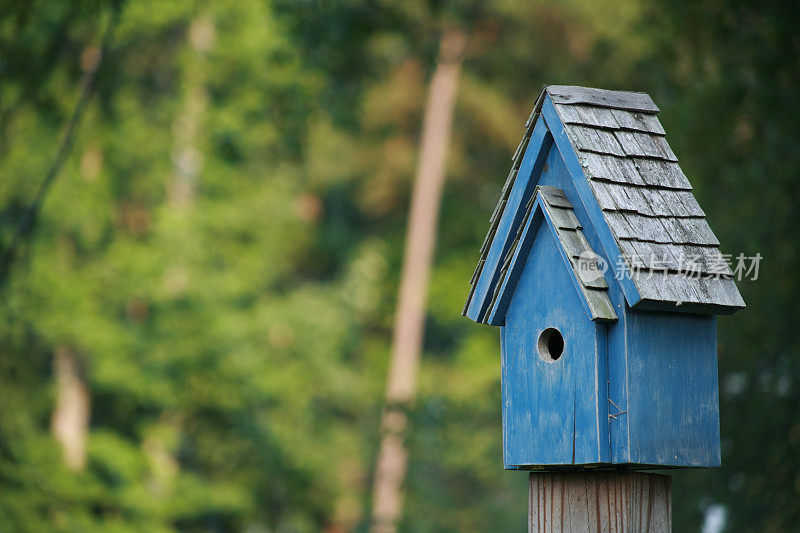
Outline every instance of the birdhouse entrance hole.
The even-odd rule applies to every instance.
[[[540,334],[537,346],[538,346],[539,355],[547,361],[554,362],[560,358],[564,349],[564,340],[562,335],[556,328],[547,328]]]

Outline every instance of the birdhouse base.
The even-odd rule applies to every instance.
[[[671,531],[671,478],[667,475],[626,471],[583,471],[579,472],[532,472],[529,476],[529,505],[528,532],[535,533],[549,531],[590,531],[667,533]]]

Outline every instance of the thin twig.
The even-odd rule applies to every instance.
[[[17,251],[24,239],[31,234],[35,226],[42,203],[47,193],[60,172],[74,142],[75,135],[91,95],[95,79],[111,42],[114,30],[119,20],[120,9],[112,6],[112,14],[101,39],[100,55],[94,63],[85,73],[82,79],[80,96],[65,129],[57,152],[51,164],[32,201],[23,213],[17,225],[15,233],[4,251],[0,260],[0,286],[5,284],[11,267],[16,257]]]

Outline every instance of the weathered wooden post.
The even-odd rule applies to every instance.
[[[745,306],[726,261],[657,118],[659,110],[647,94],[561,86],[547,86],[537,100],[480,253],[464,314],[475,321],[501,327],[503,460],[506,469],[531,470],[529,531],[669,531],[671,527],[670,476],[639,472],[651,469],[720,466],[720,449],[715,315],[732,313]]]

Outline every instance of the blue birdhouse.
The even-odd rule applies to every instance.
[[[720,444],[716,332],[716,315],[733,313],[745,306],[727,263],[657,118],[658,108],[647,94],[564,86],[546,86],[539,95],[481,249],[464,314],[474,321],[500,327],[502,367],[502,424],[505,469],[520,469],[601,466],[660,467],[711,467],[720,465]]]

